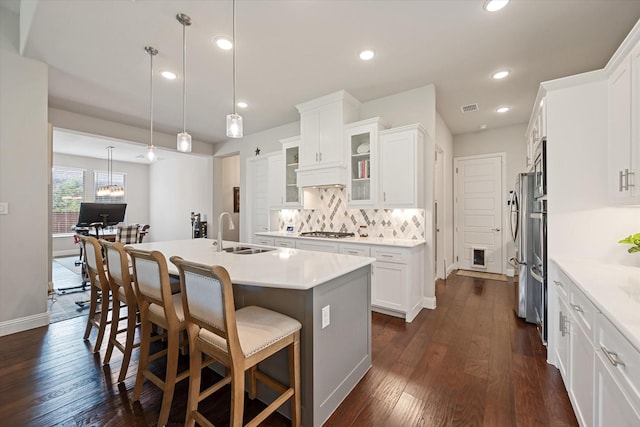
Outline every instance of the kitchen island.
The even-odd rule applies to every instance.
[[[227,269],[234,285],[234,296],[237,308],[252,305],[261,306],[291,316],[302,323],[301,338],[301,385],[302,425],[320,427],[371,367],[371,266],[373,258],[339,254],[325,253],[286,248],[273,249],[265,252],[245,254],[218,251],[210,238],[173,241],[143,243],[130,246],[144,250],[156,250],[164,254],[167,259],[175,255],[188,260],[208,265],[221,265]],[[288,384],[288,374],[285,354],[281,352],[281,357],[260,366],[283,383]],[[266,402],[272,401],[267,389],[259,387],[259,397]],[[244,246],[235,242],[223,242],[223,247]],[[177,268],[168,261],[169,272],[177,275]]]

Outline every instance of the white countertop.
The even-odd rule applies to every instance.
[[[633,345],[640,352],[640,267],[606,264],[600,264],[590,261],[566,259],[554,259],[556,263],[560,268],[585,294],[594,304],[616,327]]]
[[[339,243],[347,243],[362,244],[387,246],[408,247],[415,247],[425,244],[425,240],[411,239],[404,239],[388,238],[374,237],[370,236],[365,238],[360,238],[359,236],[340,238],[305,237],[298,234],[300,233],[291,233],[279,231],[272,231],[268,232],[255,232],[256,235],[279,238],[291,238],[329,241]]]
[[[169,274],[178,274],[177,268],[168,259],[175,254],[187,260],[208,265],[220,265],[226,268],[234,284],[243,284],[267,287],[306,290],[355,270],[373,263],[374,258],[311,251],[287,248],[279,248],[264,253],[244,255],[217,251],[213,245],[214,239],[190,239],[170,241],[142,243],[128,246],[148,251],[155,250],[163,253],[167,259]],[[249,245],[241,243],[223,241],[223,247],[243,246],[262,247],[258,245]]]

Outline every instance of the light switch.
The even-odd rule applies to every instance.
[[[8,213],[8,202],[0,202],[0,214],[5,215],[9,214]]]
[[[330,325],[330,305],[328,305],[322,308],[322,329],[323,329]]]

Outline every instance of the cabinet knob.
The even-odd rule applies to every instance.
[[[500,230],[500,228],[494,228],[493,230],[497,232],[501,231]]]

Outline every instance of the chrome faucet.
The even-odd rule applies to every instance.
[[[220,252],[222,251],[222,229],[223,219],[225,215],[228,216],[229,220],[229,230],[234,230],[235,228],[233,221],[229,212],[222,212],[219,217],[218,229],[217,244],[217,251]]]

